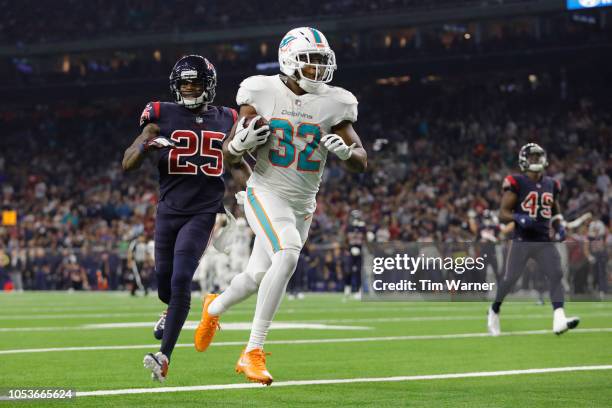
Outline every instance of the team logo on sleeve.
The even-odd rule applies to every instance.
[[[144,125],[145,123],[150,121],[151,119],[151,113],[153,109],[153,108],[152,104],[147,104],[147,105],[144,109],[141,115],[140,122],[140,126]]]

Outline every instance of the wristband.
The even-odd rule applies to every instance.
[[[228,145],[228,149],[231,154],[235,156],[240,156],[244,153],[244,149],[243,151],[238,151],[233,145],[234,140],[232,140]]]
[[[564,220],[564,218],[562,214],[558,214],[556,215],[551,218],[551,222],[553,222],[557,220],[559,220],[562,224]]]

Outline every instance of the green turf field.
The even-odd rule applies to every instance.
[[[72,401],[21,403],[17,406],[183,406],[392,407],[400,406],[467,407],[593,407],[612,406],[612,303],[573,303],[566,306],[568,315],[578,314],[582,319],[579,329],[559,337],[551,334],[552,316],[550,307],[525,302],[505,304],[502,310],[502,330],[509,335],[493,338],[486,336],[486,304],[421,302],[370,303],[348,300],[336,295],[308,295],[302,300],[284,300],[276,319],[277,323],[293,323],[289,327],[272,330],[266,350],[272,353],[266,365],[276,380],[270,388],[250,383],[234,373],[234,365],[248,336],[247,325],[253,314],[254,298],[239,305],[222,317],[221,324],[226,326],[206,353],[197,353],[192,346],[193,329],[184,330],[173,356],[168,379],[163,385],[152,382],[142,364],[144,353],[157,350],[151,328],[162,308],[156,297],[132,298],[123,293],[22,293],[0,295],[0,389],[39,387],[71,388],[84,393],[102,390],[124,390],[118,395],[98,395],[78,396]],[[188,321],[199,320],[200,306],[195,300]],[[182,387],[220,385],[219,389],[191,389]],[[65,350],[70,347],[95,347],[91,350]],[[144,389],[145,393],[126,394],[133,389]],[[568,368],[560,372],[546,372],[551,368]],[[162,393],[153,393],[161,387],[171,388]],[[542,369],[533,374],[519,370]],[[251,387],[231,389],[228,384]],[[442,374],[460,374],[453,378]],[[12,404],[0,401],[0,407]]]

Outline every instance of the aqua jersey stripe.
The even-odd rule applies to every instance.
[[[315,41],[317,44],[321,44],[322,42],[322,40],[319,31],[313,28],[310,28],[310,29],[314,36],[315,40]]]
[[[265,212],[261,206],[259,202],[255,196],[252,188],[248,186],[247,191],[247,198],[250,204],[254,211],[257,218],[273,248],[274,252],[278,252],[281,248],[280,243],[276,234]]]

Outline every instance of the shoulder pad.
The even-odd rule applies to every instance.
[[[349,105],[358,104],[358,100],[351,92],[340,87],[330,86],[328,89],[328,95],[336,101],[343,104]]]
[[[517,175],[516,174],[510,174],[505,177],[503,181],[503,186],[502,184],[503,189],[508,189],[514,191],[518,190],[519,186],[518,184]]]
[[[154,102],[148,102],[141,114],[140,121],[140,127],[142,128],[149,123],[155,122],[159,120],[160,116],[160,107],[161,103],[156,101]]]
[[[260,91],[265,89],[268,81],[270,77],[262,75],[255,75],[245,79],[241,82],[240,87],[244,88],[250,91]]]

